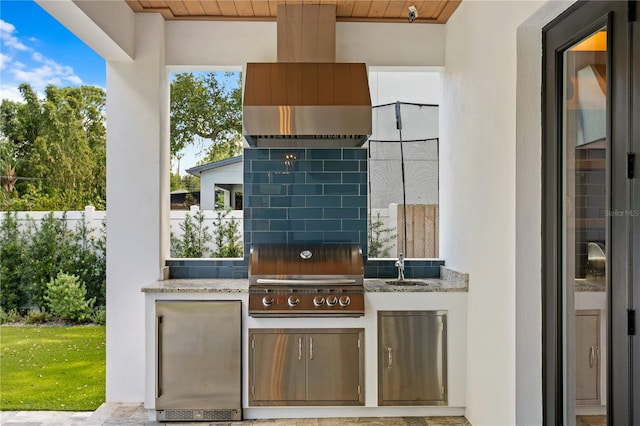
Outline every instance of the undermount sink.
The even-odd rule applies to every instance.
[[[385,281],[385,283],[390,285],[405,286],[426,286],[430,285],[429,283],[424,281],[418,280],[413,280],[409,279],[401,280],[395,279],[397,280],[393,280]]]

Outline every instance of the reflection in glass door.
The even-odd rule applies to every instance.
[[[608,179],[607,102],[607,27],[597,30],[565,50],[562,56],[563,75],[562,144],[562,271],[564,334],[563,362],[566,373],[565,394],[567,403],[564,413],[568,423],[580,425],[606,425],[606,317],[607,238],[608,233],[605,215],[608,197],[607,184]]]

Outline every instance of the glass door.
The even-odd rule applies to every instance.
[[[634,148],[638,100],[633,89],[639,67],[634,67],[640,46],[632,12],[639,2],[580,2],[544,29],[544,172],[543,241],[544,415],[545,424],[566,425],[634,425],[634,410],[638,397],[634,392],[634,367],[638,368],[638,344],[628,327],[629,311],[634,309],[634,266],[634,245],[638,244],[635,212],[640,213],[637,197],[633,197],[633,166],[629,160]]]
[[[565,416],[575,416],[575,424],[606,425],[606,359],[606,324],[608,227],[605,214],[609,207],[607,203],[608,150],[607,127],[607,25],[594,30],[562,52],[562,170],[561,183],[562,187],[561,206],[562,212],[561,259],[562,277],[561,286],[564,305],[563,348],[563,364],[566,371],[565,392],[567,403]]]

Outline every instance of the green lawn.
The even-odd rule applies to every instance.
[[[0,326],[0,410],[34,410],[89,411],[94,410],[105,401],[105,326],[44,327],[32,326]]]

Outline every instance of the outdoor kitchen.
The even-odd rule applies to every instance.
[[[468,276],[446,268],[444,259],[415,257],[407,245],[407,202],[404,160],[398,211],[405,229],[395,246],[393,259],[378,259],[368,256],[372,148],[367,142],[370,136],[383,160],[393,156],[383,143],[393,142],[402,149],[405,130],[407,155],[419,156],[429,145],[411,146],[412,141],[434,141],[437,153],[437,106],[394,104],[376,111],[376,122],[389,118],[401,139],[389,140],[379,123],[372,129],[372,109],[366,64],[335,62],[335,6],[278,6],[278,63],[249,63],[246,67],[242,126],[248,145],[244,150],[243,227],[244,259],[168,259],[166,279],[145,286],[146,407],[157,421],[205,421],[271,418],[418,416],[461,416],[465,414]],[[408,177],[423,187],[429,186],[423,177],[416,179],[408,168]],[[434,198],[437,206],[437,162]],[[437,255],[437,218],[434,243]]]
[[[171,421],[247,419],[301,418],[300,423],[345,424],[360,416],[374,423],[404,424],[402,419],[381,419],[377,416],[405,417],[407,424],[441,421],[409,416],[460,415],[473,424],[540,424],[572,414],[572,388],[557,360],[571,355],[571,340],[560,346],[559,272],[562,255],[545,231],[551,217],[559,219],[564,200],[552,193],[555,180],[547,181],[547,170],[561,176],[560,148],[548,149],[562,133],[547,129],[562,117],[545,106],[561,106],[565,86],[548,77],[564,69],[544,35],[577,23],[572,38],[606,25],[616,35],[606,38],[611,64],[626,64],[635,59],[627,47],[638,32],[628,31],[627,2],[487,2],[444,0],[415,2],[330,0],[74,1],[34,1],[104,59],[106,67],[106,208],[109,212],[106,243],[106,354],[105,405],[130,404],[154,419]],[[224,203],[243,191],[233,217],[241,220],[242,246],[239,257],[187,259],[171,250],[171,77],[178,72],[240,72],[245,91],[250,65],[257,63],[256,90],[246,104],[278,131],[250,131],[240,159],[208,172],[222,176],[233,167],[234,179],[211,180],[224,186]],[[582,410],[611,400],[621,405],[615,418],[625,418],[628,398],[610,398],[638,378],[622,372],[626,364],[608,356],[625,352],[625,344],[601,346],[591,336],[630,340],[619,326],[615,335],[605,333],[615,317],[620,325],[628,313],[613,296],[605,306],[588,281],[576,296],[576,307],[585,311],[576,323],[586,324],[584,366],[592,372],[607,366],[622,374],[606,375],[617,386],[591,386],[589,392],[601,390]],[[308,27],[322,32],[322,37],[284,39],[277,22],[278,4],[336,4],[335,34],[325,16]],[[607,71],[607,86],[617,130],[635,111],[635,93],[628,90],[627,65]],[[359,247],[362,260],[361,280],[345,269],[291,271],[296,262],[311,267],[327,247]],[[293,250],[279,272],[250,269],[251,249]],[[412,137],[410,111],[436,110],[437,133]],[[372,103],[366,106],[342,79],[365,64]],[[584,276],[602,277],[602,254],[595,250],[599,236],[592,252],[584,245],[576,262],[587,260]],[[372,124],[383,111],[394,139],[377,129],[348,131],[368,108]],[[620,137],[614,170],[615,182],[624,181],[625,138]],[[286,52],[335,51],[334,58],[279,58]],[[612,244],[605,245],[606,272],[625,273],[621,264],[611,265]],[[412,84],[415,75],[436,77],[432,87]],[[596,169],[590,169],[585,191],[598,184]],[[381,171],[405,167],[404,181]],[[586,20],[582,11],[617,9]],[[290,103],[284,103],[284,87],[297,86]],[[424,231],[419,250],[412,246],[417,228]],[[314,83],[304,72],[333,78]],[[611,281],[620,293],[628,277]],[[320,120],[311,125],[305,114],[320,113]],[[320,48],[318,42],[332,38],[332,49]],[[402,188],[422,189],[421,199]],[[383,81],[395,81],[394,89],[384,88]],[[607,382],[595,373],[589,382]],[[338,122],[345,108],[350,120]],[[216,212],[209,207],[203,209],[210,219]]]

